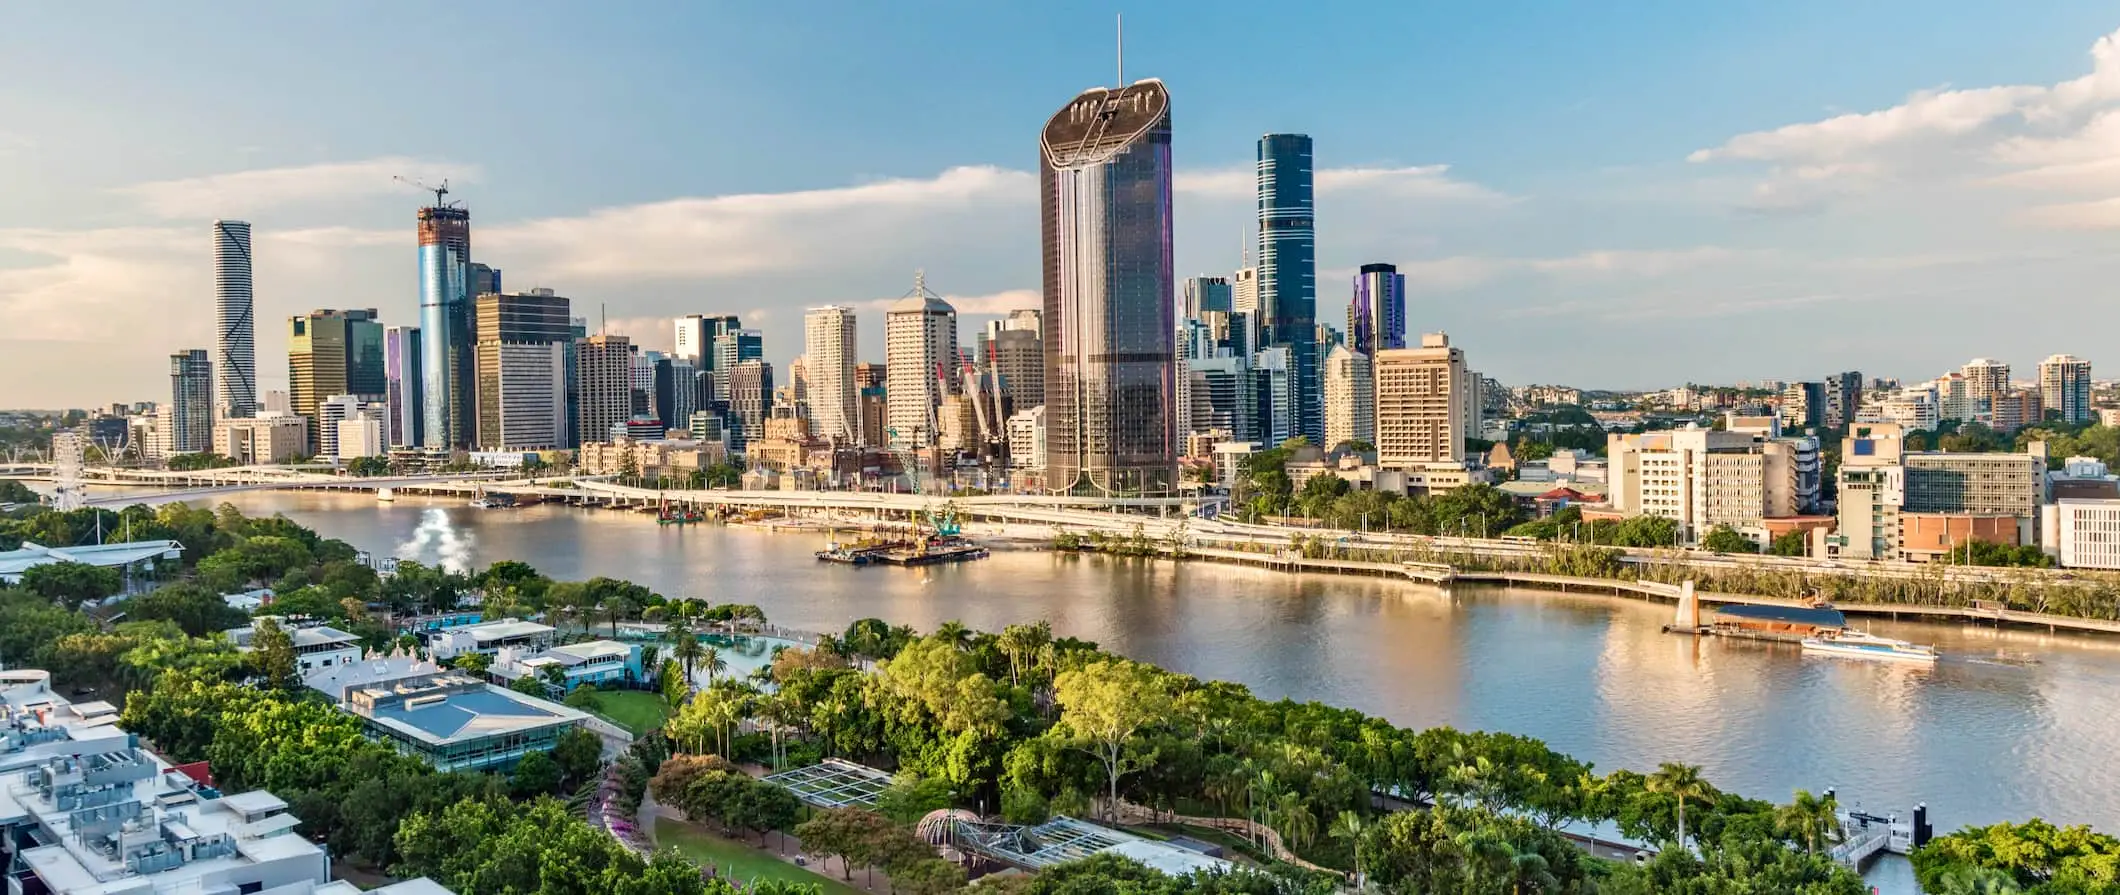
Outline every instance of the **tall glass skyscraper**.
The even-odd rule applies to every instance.
[[[1356,352],[1373,355],[1376,351],[1406,348],[1406,312],[1405,279],[1391,263],[1372,263],[1361,266],[1353,282],[1353,292],[1348,311],[1348,345]]]
[[[1047,487],[1057,492],[1156,493],[1176,486],[1177,437],[1174,431],[1174,368],[1171,117],[1169,96],[1162,82],[1151,79],[1114,89],[1095,87],[1077,96],[1050,118],[1041,135],[1041,166]]]
[[[216,341],[213,355],[215,395],[213,401],[215,415],[220,418],[247,418],[256,416],[255,338],[251,225],[243,221],[218,220],[213,223],[215,259],[214,283],[217,309]]]
[[[1296,417],[1295,434],[1308,436],[1314,444],[1323,440],[1316,335],[1316,309],[1313,156],[1311,137],[1300,134],[1268,134],[1259,139],[1257,155],[1257,199],[1259,240],[1257,296],[1263,316],[1261,342],[1266,348],[1288,346]]]
[[[421,446],[429,448],[469,447],[472,439],[469,382],[473,365],[472,338],[467,324],[469,295],[469,210],[451,206],[432,206],[419,209],[418,220],[423,395]]]
[[[171,386],[170,411],[166,417],[169,430],[164,434],[171,454],[195,453],[211,450],[212,410],[213,399],[212,366],[207,350],[191,349],[172,354],[170,358]]]
[[[423,444],[420,434],[423,430],[423,378],[421,374],[421,331],[419,327],[393,326],[384,330],[385,405],[388,418],[385,436],[388,445],[394,447],[415,447]]]

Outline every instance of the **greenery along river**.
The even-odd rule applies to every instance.
[[[1001,551],[986,561],[920,570],[847,568],[814,561],[824,537],[709,526],[659,527],[646,515],[545,506],[506,511],[475,511],[458,502],[372,499],[316,493],[242,494],[233,502],[249,514],[279,513],[365,548],[464,568],[518,558],[561,580],[606,575],[637,581],[669,596],[756,603],[779,625],[835,632],[857,618],[877,617],[927,630],[954,619],[983,631],[1047,618],[1057,634],[1091,640],[1117,653],[1206,679],[1234,680],[1269,698],[1294,697],[1356,708],[1413,728],[1445,724],[1535,736],[1604,770],[1677,760],[1699,765],[1720,784],[1767,798],[1830,787],[1873,811],[1905,813],[1925,800],[1941,829],[2039,815],[2061,822],[2120,827],[2120,766],[2110,761],[2110,694],[2120,691],[2120,641],[1956,626],[1878,622],[1878,633],[1938,644],[1948,657],[1932,670],[1805,656],[1788,646],[1664,636],[1669,607],[1616,599],[1509,590],[1464,590],[1455,603],[1417,584],[1355,577],[1287,574],[1222,565]]]

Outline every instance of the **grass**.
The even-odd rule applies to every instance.
[[[861,891],[845,884],[838,879],[798,867],[747,843],[724,838],[692,825],[668,817],[657,817],[654,828],[658,845],[674,847],[687,858],[702,865],[713,865],[722,878],[746,882],[762,878],[822,886],[823,895],[864,895]]]
[[[659,694],[642,691],[621,690],[598,692],[603,708],[595,713],[637,736],[662,725],[668,713],[667,705]]]

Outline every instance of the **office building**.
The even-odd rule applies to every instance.
[[[365,400],[382,400],[386,391],[382,327],[373,308],[352,310],[318,310],[289,319],[289,395],[291,412],[312,421],[319,419],[318,406],[325,398],[335,395],[353,395]],[[323,444],[322,434],[312,425],[307,438],[312,450]]]
[[[2039,367],[2039,388],[2044,410],[2066,424],[2090,421],[2095,416],[2091,401],[2091,362],[2065,354],[2049,356]]]
[[[2058,499],[2042,508],[2042,544],[2050,555],[2054,556],[2061,567],[2111,570],[2120,569],[2120,498],[2088,499]]]
[[[1251,265],[1237,269],[1231,278],[1231,313],[1247,315],[1255,327],[1260,316],[1258,269]]]
[[[891,446],[917,449],[935,444],[940,437],[940,422],[935,413],[945,396],[953,392],[958,359],[956,310],[924,285],[924,278],[917,274],[914,289],[889,308],[885,319],[888,423]]]
[[[1931,386],[1899,389],[1877,404],[1876,420],[1859,420],[1865,422],[1887,422],[1897,424],[1905,431],[1936,431],[1940,420],[1940,416],[1935,387]]]
[[[315,671],[305,679],[310,688],[325,694],[338,709],[360,719],[365,735],[444,771],[506,771],[531,752],[549,752],[566,732],[587,725],[590,716],[580,711],[488,683],[469,674],[408,656]]]
[[[1253,355],[1250,366],[1255,404],[1251,411],[1253,426],[1258,438],[1268,446],[1275,446],[1301,434],[1299,427],[1301,421],[1296,403],[1300,392],[1295,381],[1296,373],[1292,348],[1285,344],[1260,349]]]
[[[1864,380],[1860,372],[1851,371],[1827,377],[1823,384],[1825,404],[1821,422],[1826,428],[1840,430],[1855,420],[1857,409],[1861,406]]]
[[[852,308],[831,305],[808,309],[805,314],[805,348],[808,372],[807,394],[813,431],[819,437],[849,445],[865,443],[860,423],[860,390],[855,380],[857,357],[856,316]]]
[[[567,347],[572,341],[571,302],[547,289],[536,289],[523,293],[484,293],[474,299],[476,446],[485,451],[518,451],[564,447],[567,435],[566,376]]]
[[[387,446],[384,440],[384,422],[364,410],[354,417],[338,422],[336,429],[337,435],[336,455],[341,461],[370,457],[387,456]]]
[[[1671,431],[1608,436],[1608,493],[1612,509],[1632,515],[1651,515],[1677,521],[1680,540],[1694,543],[1719,526],[1728,526],[1761,542],[1766,541],[1764,523],[1766,519],[1790,517],[1799,514],[1797,458],[1794,445],[1750,432],[1690,428]]]
[[[202,452],[211,449],[214,392],[212,378],[213,365],[207,350],[193,349],[172,354],[170,358],[171,388],[170,410],[162,433],[164,455]]]
[[[1376,404],[1375,416],[1377,459],[1379,467],[1410,469],[1432,464],[1461,463],[1464,458],[1464,442],[1468,434],[1464,416],[1467,367],[1462,349],[1451,346],[1446,333],[1423,334],[1420,347],[1379,351],[1373,357]]]
[[[470,280],[470,233],[468,209],[440,204],[421,208],[417,213],[419,254],[422,403],[421,446],[429,448],[462,448],[471,446],[473,422],[471,414],[472,346],[467,307],[473,297]]]
[[[331,395],[318,403],[312,428],[315,433],[314,451],[319,457],[340,458],[338,436],[340,423],[346,420],[358,418],[366,403],[356,395]]]
[[[1036,406],[1042,406],[1044,399],[1044,344],[1037,329],[1004,329],[997,336],[992,349],[991,366],[998,379],[1001,402],[1005,412],[1012,414]]]
[[[1831,541],[1840,557],[1865,560],[1898,559],[1901,522],[1900,511],[1905,501],[1906,472],[1903,461],[1903,429],[1894,423],[1868,424],[1857,423],[1842,441],[1842,458],[1838,473],[1837,528]]]
[[[1351,441],[1373,445],[1375,437],[1375,396],[1370,354],[1354,352],[1344,345],[1337,346],[1327,355],[1324,366],[1323,399],[1326,430],[1324,446],[1329,450]]]
[[[261,412],[266,412],[287,414],[291,413],[291,403],[288,391],[283,389],[270,389],[265,392],[261,401]]]
[[[231,418],[216,422],[213,431],[213,452],[237,461],[238,465],[256,465],[284,463],[309,452],[308,420],[302,417],[275,411],[261,411],[258,416],[249,418]]]
[[[599,334],[582,340],[577,347],[578,382],[577,430],[582,438],[603,441],[614,424],[623,424],[632,417],[634,347],[627,337]]]
[[[717,335],[713,344],[713,363],[706,369],[713,384],[713,400],[723,403],[730,400],[728,378],[730,372],[736,365],[749,361],[763,359],[763,334],[760,330],[738,329],[731,328]]]
[[[1227,430],[1239,441],[1261,441],[1257,424],[1257,380],[1251,368],[1251,357],[1222,354],[1213,357],[1193,359],[1187,362],[1189,410],[1188,415],[1191,431]]]
[[[393,326],[384,329],[385,402],[386,407],[387,443],[394,447],[416,447],[422,444],[421,434],[424,418],[422,398],[424,382],[421,373],[421,341],[419,327]]]
[[[1983,517],[2007,517],[2015,521],[2015,544],[2034,543],[2040,505],[2045,492],[2045,465],[2036,455],[2016,453],[1950,453],[1931,451],[1904,453],[1904,514],[1941,514]]]
[[[690,361],[702,370],[710,369],[714,358],[713,344],[723,333],[741,328],[736,315],[704,315],[694,314],[676,317],[672,356]]]
[[[771,414],[774,386],[773,368],[769,363],[756,359],[739,362],[727,370],[729,387],[730,450],[742,451],[753,442],[765,438],[766,423]]]
[[[1047,488],[1057,491],[1099,493],[1166,493],[1177,487],[1177,436],[1173,430],[1173,352],[1172,177],[1170,96],[1161,82],[1150,79],[1115,88],[1091,88],[1070,101],[1047,121],[1040,138],[1042,282],[1047,436]]]
[[[1406,348],[1406,289],[1404,276],[1388,263],[1363,264],[1353,281],[1353,294],[1349,305],[1346,337],[1350,346],[1357,352],[1373,355],[1376,351]]]
[[[212,410],[214,418],[251,417],[258,412],[255,369],[255,329],[251,224],[242,221],[218,220],[213,223],[215,264],[214,285],[216,304],[216,342],[213,351],[215,394]]]
[[[2012,388],[1990,399],[1989,411],[1983,419],[1990,427],[2003,434],[2009,434],[2027,426],[2038,425],[2044,418],[2044,407],[2041,397],[2041,391],[2035,388],[2025,389]]]
[[[888,444],[888,405],[886,391],[887,370],[884,364],[863,362],[856,365],[854,378],[857,394],[857,407],[861,443],[866,446],[880,447]]]
[[[1197,319],[1205,312],[1232,312],[1233,308],[1233,292],[1228,278],[1224,277],[1200,275],[1184,279],[1182,283],[1181,319]]]
[[[1826,384],[1822,382],[1796,382],[1786,385],[1782,392],[1781,417],[1784,427],[1800,431],[1820,427],[1825,424],[1826,398]]]
[[[1311,137],[1299,134],[1268,134],[1259,139],[1257,152],[1258,298],[1261,313],[1260,340],[1263,347],[1287,346],[1291,353],[1291,375],[1296,392],[1297,434],[1307,435],[1313,443],[1323,440],[1322,418],[1319,413],[1317,362],[1313,158]]]

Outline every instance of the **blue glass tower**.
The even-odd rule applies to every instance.
[[[1350,349],[1367,355],[1382,350],[1405,348],[1407,330],[1405,280],[1391,263],[1362,264],[1354,280],[1353,293],[1348,312],[1348,338]]]
[[[459,207],[435,206],[418,210],[419,238],[422,405],[421,447],[445,449],[470,446],[472,432],[468,383],[473,358],[467,311],[470,296],[468,210]]]
[[[1316,309],[1313,156],[1311,137],[1300,134],[1268,134],[1259,139],[1257,156],[1258,260],[1258,301],[1262,313],[1261,342],[1264,348],[1288,347],[1296,416],[1295,434],[1308,436],[1314,444],[1323,441],[1323,428],[1316,334]]]

